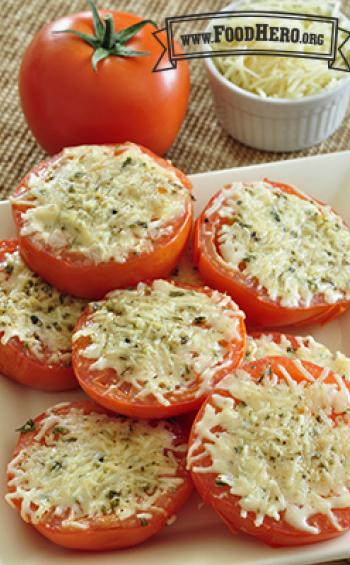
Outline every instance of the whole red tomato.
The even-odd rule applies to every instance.
[[[50,154],[58,153],[63,147],[85,144],[119,143],[128,140],[144,145],[159,154],[165,153],[173,142],[183,121],[187,109],[189,93],[189,70],[186,61],[179,62],[176,69],[159,72],[152,72],[163,49],[152,34],[156,30],[151,20],[141,23],[142,19],[130,13],[97,11],[93,3],[89,0],[92,12],[77,13],[48,24],[37,33],[25,53],[20,72],[20,94],[23,110],[30,129],[41,146]],[[159,39],[166,40],[165,34],[161,34]]]

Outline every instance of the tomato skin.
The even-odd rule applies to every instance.
[[[184,480],[172,497],[164,495],[158,500],[158,506],[164,509],[165,512],[153,513],[146,526],[140,526],[138,519],[134,516],[124,520],[113,519],[110,515],[99,519],[97,523],[92,521],[87,529],[74,529],[70,530],[61,526],[60,519],[56,517],[50,517],[37,524],[30,523],[37,531],[54,543],[67,548],[94,551],[101,551],[129,547],[139,544],[159,532],[166,524],[167,520],[181,509],[193,491],[193,486],[189,474],[185,469],[184,455],[176,455],[179,462],[178,473]],[[85,415],[94,412],[113,415],[102,407],[90,401],[70,402],[68,407],[59,408],[59,412],[63,413],[71,408],[83,409]],[[37,432],[33,431],[28,433],[20,433],[12,458],[13,460],[23,448],[30,446]],[[175,422],[172,426],[177,442],[184,442],[185,438],[179,426]],[[45,414],[41,414],[33,420],[36,425],[44,418]],[[19,512],[21,508],[21,500],[15,500],[14,503]],[[8,481],[13,477],[8,472]]]
[[[70,390],[78,388],[78,382],[74,374],[72,367],[57,363],[55,364],[50,364],[38,358],[28,350],[24,346],[20,340],[16,337],[12,337],[5,345],[0,342],[0,373],[5,376],[19,383],[32,388],[44,391],[57,392]],[[0,261],[2,261],[6,253],[14,253],[18,248],[18,244],[17,240],[0,241]]]
[[[107,394],[105,389],[109,380],[114,381],[118,376],[115,370],[111,368],[100,370],[91,370],[90,366],[96,361],[85,357],[79,353],[90,343],[89,337],[81,337],[77,340],[73,340],[72,351],[72,360],[75,374],[81,387],[89,397],[109,410],[131,417],[142,418],[167,418],[182,415],[186,415],[183,420],[184,429],[188,430],[193,419],[193,412],[199,409],[206,396],[196,397],[192,394],[184,395],[182,399],[169,399],[170,405],[161,404],[156,398],[141,400],[133,397],[133,390],[123,393],[119,388],[113,394]],[[219,370],[213,379],[215,383],[219,382],[224,376],[243,362],[246,346],[246,335],[244,319],[240,316],[239,326],[240,343],[237,345],[233,343],[228,346],[227,357],[230,361],[230,366]],[[79,319],[73,334],[83,328],[88,322],[90,314],[88,306]],[[176,283],[176,287],[195,290],[210,295],[213,291],[205,287],[199,287],[183,283]],[[99,383],[93,382],[98,375]]]
[[[296,529],[288,525],[282,521],[279,523],[269,517],[265,517],[263,526],[257,528],[254,523],[255,513],[248,512],[247,518],[243,519],[240,514],[239,498],[231,495],[226,499],[217,498],[225,492],[225,488],[215,486],[215,475],[206,474],[204,478],[192,475],[192,479],[196,488],[205,502],[211,505],[232,533],[242,532],[258,538],[265,543],[272,547],[279,547],[308,545],[332,539],[341,536],[349,529],[350,517],[350,509],[337,509],[333,510],[339,522],[345,529],[345,531],[336,530],[331,524],[327,517],[320,514],[310,518],[309,522],[312,526],[319,527],[322,533],[318,535],[314,535]]]
[[[44,279],[61,291],[76,297],[94,300],[100,299],[108,292],[116,288],[124,288],[135,285],[139,282],[155,278],[166,278],[176,265],[189,236],[191,227],[191,213],[188,212],[185,222],[167,243],[163,246],[160,239],[156,248],[152,253],[133,258],[126,263],[99,263],[98,265],[73,263],[56,257],[44,248],[36,244],[29,237],[19,235],[21,254],[24,260],[33,271],[37,273]],[[16,222],[19,227],[17,215]]]
[[[90,385],[86,380],[79,376],[78,381],[82,389],[92,400],[111,411],[131,417],[146,419],[152,418],[157,419],[168,418],[184,414],[191,413],[197,409],[203,401],[203,397],[191,401],[181,402],[168,406],[157,405],[153,404],[143,404],[139,402],[130,400],[126,401],[120,400],[115,397],[105,396]],[[88,371],[91,364],[87,361],[80,359],[74,363],[75,373],[80,375]],[[112,378],[115,372],[111,369],[108,373]],[[185,427],[189,428],[186,422]],[[104,371],[104,376],[108,372]]]
[[[211,229],[211,223],[205,222],[206,211],[216,198],[217,193],[209,202],[195,223],[193,238],[193,257],[202,277],[208,285],[221,291],[230,294],[247,316],[247,321],[252,328],[272,328],[284,326],[292,326],[297,327],[312,323],[324,324],[343,314],[349,307],[350,301],[345,299],[333,304],[326,303],[320,297],[310,307],[299,307],[287,308],[272,300],[253,286],[242,273],[232,269],[222,261],[216,248],[212,233],[208,233]],[[303,199],[308,198],[292,186],[274,182],[268,181],[272,185],[288,193],[293,194]]]
[[[13,200],[12,209],[15,223],[17,229],[21,255],[28,266],[45,280],[61,291],[80,298],[87,298],[93,300],[101,299],[106,293],[117,288],[123,288],[136,285],[138,282],[158,278],[166,278],[175,267],[185,247],[191,232],[193,212],[192,204],[190,200],[183,216],[175,220],[173,233],[162,237],[155,241],[151,252],[132,257],[122,264],[112,261],[95,264],[88,260],[82,255],[67,254],[60,256],[51,251],[49,247],[42,245],[30,236],[21,236],[20,230],[23,223],[22,215],[27,208]],[[173,170],[182,183],[191,191],[192,185],[186,176],[167,161],[159,157],[146,148],[140,147],[143,152],[149,155],[162,167]],[[27,190],[27,182],[31,173],[39,173],[51,164],[60,160],[61,155],[57,155],[35,167],[21,182],[14,193],[14,197],[21,195]]]
[[[184,119],[187,108],[190,88],[189,69],[186,61],[178,61],[176,69],[153,73],[153,68],[162,52],[162,47],[152,34],[156,29],[149,23],[125,44],[129,49],[150,52],[148,57],[121,57],[111,56],[99,63],[95,73],[91,63],[93,48],[79,38],[69,34],[55,32],[67,29],[74,29],[89,35],[94,33],[91,12],[80,12],[48,24],[38,32],[24,54],[20,72],[19,85],[22,107],[30,129],[40,145],[51,155],[57,153],[67,146],[90,144],[103,144],[123,142],[127,139],[146,146],[162,156],[172,144]],[[112,14],[116,32],[143,20],[133,14],[100,10],[100,17]],[[167,35],[163,32],[159,36],[165,43]]]
[[[280,522],[266,515],[260,527],[255,526],[254,521],[256,516],[255,512],[248,512],[246,518],[241,518],[240,497],[229,493],[229,486],[219,487],[215,483],[218,473],[203,473],[191,471],[192,479],[196,489],[205,502],[211,505],[232,532],[236,533],[240,531],[256,537],[272,547],[290,546],[312,544],[338,537],[350,529],[350,508],[332,509],[343,530],[339,531],[325,514],[316,514],[308,519],[309,524],[320,529],[319,534],[312,534],[295,528],[285,521],[282,512]],[[283,366],[296,382],[302,382],[306,380],[302,372],[296,368],[292,359],[276,356],[272,356],[245,364],[241,367],[248,372],[257,382],[266,368],[272,366],[275,373],[282,382],[284,378],[283,373],[279,370],[279,366]],[[220,382],[201,407],[195,419],[191,430],[189,442],[189,448],[196,438],[195,426],[201,419],[207,404],[212,404],[211,398],[220,388]],[[306,361],[302,361],[303,365],[316,380],[323,374],[323,368]],[[338,384],[331,370],[324,382]],[[205,467],[211,465],[211,459],[208,455],[201,460],[201,466]],[[347,387],[350,391],[350,384],[346,383]],[[224,498],[223,493],[228,493]],[[229,392],[224,393],[229,396]]]
[[[165,526],[164,520],[159,517],[158,522],[154,521],[150,527],[150,525],[143,527],[131,527],[117,532],[113,529],[95,530],[90,530],[84,533],[56,531],[44,526],[34,525],[36,530],[55,544],[62,546],[66,548],[91,551],[101,551],[124,548],[137,545],[143,542],[155,534]]]
[[[58,365],[49,365],[38,359],[28,352],[17,338],[12,338],[6,345],[0,344],[0,373],[19,383],[37,390],[52,392],[56,392],[72,390],[78,388],[78,383],[71,366],[67,367]]]

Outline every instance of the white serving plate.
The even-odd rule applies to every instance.
[[[95,554],[69,551],[54,545],[37,533],[31,526],[25,524],[0,496],[0,565],[35,565],[60,564],[114,565],[117,561],[125,565],[178,565],[182,564],[199,565],[290,565],[318,563],[350,557],[350,532],[335,540],[304,547],[285,549],[273,549],[249,537],[242,535],[232,536],[210,508],[202,506],[195,494],[172,525],[166,527],[163,532],[143,545],[125,550]],[[196,208],[197,214],[212,194],[228,182],[235,180],[257,180],[268,177],[272,180],[296,184],[301,190],[330,203],[350,224],[350,151],[326,155],[193,175],[194,193],[197,199]],[[0,439],[1,491],[3,496],[6,486],[6,465],[10,458],[17,436],[14,430],[31,417],[35,416],[55,403],[82,397],[83,393],[43,393],[30,390],[3,378],[0,382],[0,412],[1,416]],[[332,349],[339,349],[350,356],[350,313],[322,328],[308,328],[303,333],[311,332]],[[0,202],[0,240],[15,236],[8,202]]]

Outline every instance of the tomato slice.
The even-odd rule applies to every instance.
[[[22,517],[44,536],[56,544],[69,548],[95,551],[127,547],[141,543],[161,530],[172,516],[179,511],[192,492],[192,484],[189,474],[185,469],[186,445],[180,426],[174,422],[164,421],[136,421],[113,415],[100,406],[88,401],[58,404],[34,419],[28,421],[19,437],[13,456],[8,468],[8,488],[7,501],[20,512]],[[70,475],[81,471],[77,462],[80,456],[89,466],[89,440],[83,420],[92,419],[91,425],[95,425],[94,433],[102,438],[99,449],[103,450],[105,437],[113,449],[103,453],[98,451],[94,460],[90,462],[90,474],[99,465],[106,466],[97,484],[80,488],[78,482],[74,488]],[[28,470],[35,468],[38,451],[43,465],[48,467],[48,482],[51,474],[59,473],[65,490],[60,493],[60,486],[54,491],[34,474],[28,477]],[[138,498],[140,473],[147,472],[143,465],[149,464],[155,468],[152,485],[156,479],[161,487],[153,486],[153,492],[147,486],[148,474],[143,495]],[[134,441],[141,442],[143,437],[155,457],[159,457],[160,465],[132,447]],[[113,451],[118,439],[126,449],[126,459],[118,459],[118,447]],[[63,445],[67,446],[67,453],[59,466],[55,460]],[[30,491],[31,486],[34,493],[29,506],[24,506],[24,494]],[[136,492],[126,492],[126,488],[135,483]],[[94,510],[89,514],[83,513],[91,502]],[[49,503],[41,510],[39,501],[48,499]],[[128,473],[127,486],[123,484],[123,473]],[[127,508],[128,502],[136,511],[128,513]],[[160,445],[161,437],[166,438],[167,445]],[[161,435],[158,439],[151,437],[160,430]],[[111,478],[112,491],[107,490]],[[76,428],[72,427],[72,422],[77,422]],[[22,473],[16,474],[17,469],[22,469]]]
[[[337,444],[328,445],[326,435],[317,436],[319,426],[325,424],[327,431],[343,426],[346,434],[349,421],[341,406],[325,416],[323,401],[316,397],[309,387],[333,386],[332,390],[325,389],[324,395],[337,393],[349,407],[349,384],[344,385],[336,374],[311,363],[280,357],[267,357],[258,361],[245,364],[233,374],[220,381],[202,406],[193,425],[189,442],[188,467],[191,471],[194,483],[199,493],[216,511],[232,532],[240,531],[256,537],[272,546],[281,546],[309,544],[337,537],[350,528],[350,509],[347,496],[346,502],[337,507],[336,497],[343,483],[337,484],[330,478],[321,495],[322,501],[330,500],[330,512],[312,511],[297,520],[291,520],[287,513],[291,503],[287,485],[292,485],[293,493],[310,492],[320,493],[318,480],[329,463],[323,448],[318,452],[318,446],[327,445],[334,458],[341,452]],[[308,418],[310,413],[317,426],[306,429],[306,434],[314,434],[310,445],[296,430],[295,418]],[[286,415],[284,403],[280,403],[278,395],[281,383],[289,384],[289,392],[285,392],[287,398],[293,393],[299,399]],[[254,390],[254,395],[243,402],[241,390],[247,378]],[[266,386],[270,393],[270,398],[275,396],[276,408],[262,397],[259,402],[259,390],[264,391]],[[314,398],[313,412],[305,410],[304,395],[311,390],[309,399]],[[233,420],[237,429],[243,430],[245,439],[237,432],[227,433]],[[274,425],[278,418],[290,418],[289,425]],[[280,503],[281,498],[287,501],[274,514],[272,505]],[[297,451],[293,452],[294,447],[289,447],[289,438],[296,437]],[[340,454],[344,465],[350,464],[346,452]],[[304,510],[298,501],[294,503],[295,512]],[[216,457],[215,444],[220,447],[221,460]],[[256,508],[268,508],[272,507],[260,516]],[[305,460],[314,462],[311,468],[306,468]],[[266,414],[261,421],[261,405]],[[236,488],[242,488],[241,496],[236,494]],[[255,438],[251,449],[251,432]],[[300,476],[304,482],[298,484]],[[302,388],[294,388],[298,383]],[[243,476],[245,483],[240,482]]]
[[[185,211],[181,216],[164,226],[165,235],[161,236],[153,242],[152,250],[135,255],[130,255],[125,262],[118,262],[113,260],[96,263],[81,253],[71,251],[68,247],[59,252],[47,244],[43,244],[33,235],[25,235],[21,233],[24,221],[22,216],[32,205],[15,200],[23,197],[28,190],[28,178],[34,173],[39,175],[47,170],[53,164],[58,165],[62,160],[62,154],[57,155],[35,167],[21,182],[14,194],[12,208],[20,245],[21,254],[28,266],[45,280],[60,290],[74,296],[91,299],[100,299],[108,292],[116,288],[123,288],[134,285],[141,281],[167,277],[175,267],[185,247],[191,231],[193,214],[191,196],[192,185],[187,177],[167,161],[159,157],[144,147],[140,147],[141,151],[150,156],[159,165],[165,169],[173,171],[180,181],[190,191]],[[135,144],[125,143],[122,149],[116,149],[115,155],[119,155]]]
[[[244,317],[230,297],[207,288],[165,281],[154,281],[152,285],[126,291],[116,291],[107,296],[105,301],[89,306],[79,320],[73,336],[73,364],[75,373],[82,388],[92,399],[109,409],[125,415],[143,418],[160,418],[174,416],[198,409],[213,385],[235,367],[239,366],[244,356],[246,340]]]
[[[40,327],[35,326],[37,333],[35,345],[40,349],[40,356],[19,335],[13,335],[5,340],[4,331],[0,331],[0,373],[19,383],[37,389],[47,391],[63,391],[78,388],[78,383],[73,371],[70,356],[71,351],[70,338],[64,351],[60,351],[58,348],[50,350],[40,334]],[[33,315],[35,311],[38,314],[43,313],[52,325],[59,321],[57,311],[64,308],[65,313],[69,312],[74,325],[85,303],[80,301],[75,302],[74,310],[63,306],[64,301],[70,297],[61,297],[58,292],[50,287],[36,276],[28,271],[30,279],[25,283],[24,276],[28,269],[24,268],[18,275],[22,279],[18,289],[14,286],[10,292],[11,296],[6,295],[6,290],[0,290],[6,305],[4,313],[4,322],[1,326],[7,325],[7,329],[13,334],[15,333],[15,321],[12,300],[16,301],[20,296],[23,285],[30,284],[32,289],[36,287],[37,291],[32,293],[33,303],[32,310],[26,309],[24,304],[23,317],[27,320],[32,316],[34,324],[41,322]],[[0,241],[0,278],[4,277],[3,281],[0,286],[5,285],[5,281],[17,276],[16,271],[12,272],[13,266],[5,262],[13,259],[13,264],[17,266],[18,252],[18,240]],[[42,301],[47,296],[54,297],[51,308],[53,308],[52,315],[48,314]],[[6,308],[9,312],[7,324],[5,323],[6,315]],[[22,265],[22,261],[19,257],[19,269]],[[23,327],[18,329],[23,332]]]
[[[221,190],[209,202],[200,215],[195,224],[193,239],[193,253],[194,261],[206,283],[213,287],[230,294],[247,315],[247,321],[251,328],[271,328],[285,326],[300,326],[311,323],[323,324],[343,314],[349,306],[350,302],[345,298],[331,304],[326,302],[323,295],[316,293],[310,306],[286,307],[282,305],[280,300],[272,300],[264,288],[260,289],[257,281],[245,275],[243,265],[242,270],[233,268],[222,259],[217,243],[217,233],[226,220],[219,215],[220,207],[215,205],[213,210],[213,203],[219,200]],[[269,184],[285,193],[297,196],[303,200],[309,200],[322,205],[324,204],[299,192],[295,187],[265,179]],[[341,219],[339,223],[344,223]]]
[[[332,352],[327,346],[317,341],[311,336],[298,336],[276,332],[252,332],[247,337],[247,345],[245,363],[257,360],[267,356],[282,356],[294,359],[302,359],[333,371],[345,379],[349,380],[350,370],[350,358],[339,351]]]

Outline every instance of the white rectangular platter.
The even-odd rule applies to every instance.
[[[95,554],[68,551],[54,545],[36,533],[32,527],[23,523],[19,516],[3,500],[6,484],[6,465],[10,458],[17,436],[14,430],[30,418],[56,403],[81,397],[83,393],[42,393],[27,389],[1,377],[0,382],[0,479],[1,485],[0,508],[0,565],[33,565],[62,564],[113,565],[117,562],[127,565],[181,565],[292,565],[318,563],[350,557],[350,532],[335,540],[310,546],[290,549],[272,549],[248,537],[240,535],[232,536],[210,508],[204,507],[195,495],[181,512],[174,524],[165,528],[161,534],[141,546],[120,551]],[[350,151],[327,155],[193,175],[194,193],[197,200],[196,209],[197,214],[210,197],[227,182],[239,180],[259,180],[265,178],[295,184],[303,191],[332,205],[350,225]],[[338,349],[350,356],[350,313],[322,328],[307,327],[303,333],[311,333],[333,350]],[[8,202],[0,202],[0,240],[15,236]]]

